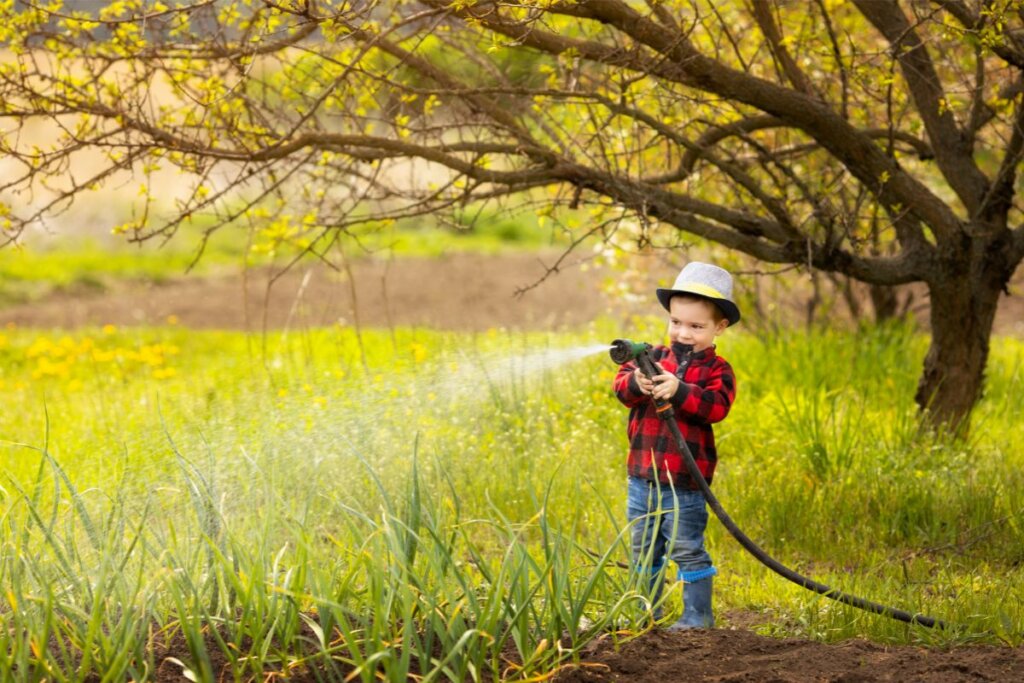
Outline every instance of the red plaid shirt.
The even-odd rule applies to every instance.
[[[711,484],[717,460],[712,423],[719,422],[727,416],[735,396],[735,376],[729,363],[715,353],[713,346],[693,355],[685,370],[677,392],[670,400],[674,407],[674,417],[703,477]],[[630,443],[627,465],[629,475],[654,481],[656,477],[663,483],[674,482],[680,488],[698,489],[697,485],[688,474],[683,458],[673,437],[657,414],[651,397],[641,393],[633,375],[637,364],[630,362],[621,366],[614,381],[614,390],[620,401],[630,409],[627,431]],[[651,350],[652,357],[668,372],[678,375],[679,365],[669,346],[658,346]]]

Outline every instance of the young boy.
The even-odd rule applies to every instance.
[[[618,399],[629,408],[628,509],[634,567],[649,567],[653,604],[660,602],[664,560],[668,556],[678,567],[678,580],[683,582],[683,614],[669,629],[710,628],[715,624],[711,604],[712,578],[717,572],[704,545],[704,533],[708,516],[705,501],[697,483],[690,477],[678,446],[656,412],[654,398],[672,403],[673,415],[703,477],[711,483],[717,459],[712,424],[726,418],[735,397],[735,378],[731,366],[715,353],[714,339],[741,318],[732,297],[732,276],[721,267],[693,261],[683,268],[671,289],[657,289],[657,298],[669,313],[668,337],[672,347],[658,346],[651,351],[659,372],[652,380],[645,377],[633,361],[622,365],[613,383]]]

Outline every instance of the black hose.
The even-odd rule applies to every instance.
[[[667,401],[654,400],[658,413],[676,441],[690,476],[698,485],[710,508],[734,538],[761,563],[782,577],[804,588],[850,606],[892,618],[903,622],[917,624],[931,628],[945,629],[947,625],[942,621],[922,614],[913,614],[840,591],[806,577],[780,563],[769,555],[742,531],[723,508],[700,471],[672,413]],[[654,375],[653,360],[645,351],[637,359],[640,369],[650,378]]]
[[[946,628],[945,622],[925,615],[913,614],[840,591],[806,577],[780,563],[769,555],[742,531],[723,508],[702,475],[674,419],[664,420],[679,445],[690,476],[696,481],[710,508],[734,538],[749,552],[764,565],[779,575],[800,586],[829,598],[851,606],[908,623],[913,623],[928,627]]]

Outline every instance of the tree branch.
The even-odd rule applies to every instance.
[[[476,7],[459,10],[457,14],[532,47],[555,54],[571,49],[586,59],[648,73],[755,107],[803,130],[847,167],[882,203],[898,212],[909,210],[942,237],[960,233],[960,221],[947,205],[925,185],[905,172],[879,149],[874,142],[818,101],[795,91],[733,69],[704,56],[685,39],[644,18],[618,0],[592,0],[578,5],[555,5],[552,9],[573,16],[596,20],[618,29],[663,56],[656,60],[636,52],[613,49],[593,41],[569,39],[504,19],[492,12],[482,13]],[[928,249],[927,243],[914,241],[909,248]],[[424,0],[429,3],[441,4],[446,0]]]
[[[777,61],[786,77],[796,90],[816,99],[824,99],[800,68],[787,49],[783,42],[781,32],[775,21],[771,5],[767,0],[751,0],[753,15],[765,38],[773,55]]]
[[[879,2],[872,0],[855,0],[855,4],[868,21],[888,40],[927,132],[940,170],[969,212],[975,214],[989,187],[988,180],[976,165],[972,155],[973,144],[958,127],[934,65],[925,45],[896,2]]]
[[[931,0],[952,16],[968,31],[977,32],[985,22],[982,15],[977,14],[965,4],[959,0]],[[988,46],[993,52],[1009,64],[1020,69],[1024,69],[1024,55],[1018,42],[1010,32],[1004,31],[1003,36],[1013,44],[999,43]]]
[[[1007,144],[1002,162],[988,193],[983,199],[978,209],[977,217],[986,223],[989,230],[1006,225],[1007,216],[1012,205],[1017,174],[1017,167],[1024,157],[1024,101],[1018,101],[1016,109],[1016,113],[1009,143]]]

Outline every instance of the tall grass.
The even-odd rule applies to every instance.
[[[564,335],[454,335],[415,330],[364,333],[361,347],[350,330],[334,329],[268,339],[256,347],[243,335],[164,329],[85,332],[52,350],[64,360],[60,373],[39,374],[38,332],[7,330],[0,346],[0,383],[10,407],[0,418],[0,587],[0,672],[29,681],[143,680],[175,668],[193,680],[212,680],[221,669],[238,682],[271,672],[314,672],[324,680],[528,680],[572,664],[592,638],[630,638],[650,627],[648,597],[629,565],[624,513],[624,412],[608,391],[614,368],[604,356],[534,373],[498,371],[497,358],[609,339],[626,333],[655,340],[660,324],[627,332],[602,326]],[[715,603],[723,624],[738,610],[758,613],[764,631],[833,640],[858,635],[886,642],[948,643],[974,641],[1020,643],[1024,622],[1022,569],[1024,477],[1014,422],[1023,346],[1013,339],[995,339],[988,389],[969,440],[954,441],[919,429],[910,399],[925,343],[908,328],[888,327],[846,335],[826,331],[762,338],[729,333],[719,348],[738,370],[740,396],[731,416],[717,428],[721,458],[714,489],[737,522],[778,559],[836,587],[904,609],[923,611],[956,625],[940,633],[857,612],[786,584],[750,559],[712,520],[709,541],[720,572]],[[157,343],[180,352],[115,372],[107,357]],[[670,618],[679,610],[677,591],[666,600]]]

